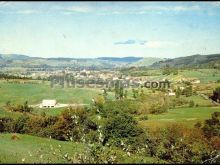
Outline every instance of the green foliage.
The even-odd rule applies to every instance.
[[[191,130],[183,127],[179,125],[172,125],[163,130],[161,134],[154,139],[154,143],[157,144],[154,151],[155,151],[153,154],[158,157],[162,159],[164,159],[170,162],[171,163],[202,163],[206,160],[213,157],[215,152],[213,152],[213,149],[203,135],[201,131],[197,130]]]
[[[89,144],[86,150],[83,154],[78,154],[78,159],[80,163],[98,164],[113,164],[118,162],[117,158],[117,154],[115,150],[111,148],[107,148],[97,144],[96,145],[92,144],[90,146]]]
[[[5,117],[4,118],[0,118],[0,132],[13,132],[13,121],[15,121],[11,118]]]
[[[188,86],[184,89],[182,93],[184,93],[182,94],[188,96],[186,97],[192,96],[193,93],[192,86],[190,85]]]
[[[179,98],[182,92],[181,93],[180,87],[178,87],[175,94],[176,94],[176,98]]]
[[[133,99],[134,97],[136,99],[139,95],[139,90],[138,89],[134,89],[133,87],[132,91],[133,95]]]
[[[148,120],[148,116],[146,115],[143,116],[138,119],[143,120]]]
[[[138,110],[140,107],[140,106],[136,101],[124,99],[125,100],[109,101],[105,102],[104,107],[103,105],[103,110],[99,113],[104,117],[109,117],[113,116],[122,112],[130,114],[136,114]]]
[[[190,100],[189,103],[189,107],[194,107],[195,105],[194,101],[192,100]]]
[[[104,139],[103,144],[105,144],[108,142],[112,143],[114,145],[119,146],[119,143],[120,145],[122,139],[126,139],[130,142],[127,142],[130,143],[135,140],[133,139],[136,137],[137,137],[143,133],[143,130],[137,126],[137,122],[133,119],[133,117],[124,113],[121,113],[113,117],[107,119],[106,123],[104,126],[103,131]]]
[[[206,137],[210,138],[211,137],[215,136],[219,137],[220,135],[220,112],[215,112],[212,114],[212,118],[207,120],[205,120],[205,123],[202,129]]]
[[[26,128],[27,130],[27,122],[29,119],[30,118],[26,115],[22,116],[24,115],[21,116],[17,119],[14,121],[13,128],[13,132],[19,133],[23,133],[27,132]]]
[[[169,65],[167,63],[163,69],[163,70],[162,74],[165,75],[170,75],[171,71],[171,69]]]
[[[6,103],[6,107],[9,111],[16,112],[21,112],[24,113],[22,112],[26,113],[27,112],[28,113],[34,110],[33,109],[33,108],[29,106],[28,107],[28,103],[26,100],[23,105],[17,104],[19,105],[15,105],[15,106],[10,104],[10,102],[8,102]]]

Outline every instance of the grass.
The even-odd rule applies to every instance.
[[[200,121],[202,122],[207,119],[211,118],[211,114],[214,112],[220,112],[220,107],[195,107],[191,108],[181,108],[171,109],[166,113],[156,115],[152,114],[148,115],[148,120],[144,121],[140,121],[140,124],[147,127],[152,128],[162,127],[172,123],[179,123],[185,125],[189,127],[193,127],[196,122]]]
[[[38,104],[44,99],[56,99],[58,102],[63,103],[82,103],[87,104],[91,103],[91,99],[99,94],[100,94],[104,93],[99,89],[85,88],[63,88],[59,87],[51,88],[49,84],[14,84],[6,83],[2,81],[0,81],[0,91],[1,95],[0,102],[0,106],[4,106],[7,101],[11,101],[11,103],[22,104],[27,100],[29,104]],[[109,97],[112,97],[112,93],[109,93]]]
[[[22,115],[22,113],[16,112],[10,112],[4,109],[0,109],[0,118],[9,117],[13,118],[14,119],[15,119]]]
[[[210,81],[217,81],[219,79],[220,75],[220,71],[216,69],[199,69],[195,70],[195,69],[193,70],[185,70],[182,72],[181,73],[183,76],[188,77],[193,77],[197,78],[201,80],[201,82],[208,83]]]
[[[64,112],[65,108],[65,107],[61,108],[35,108],[32,113],[42,115],[40,114],[44,113],[49,116],[56,116],[62,113],[63,110]]]
[[[196,106],[196,104],[199,106],[205,107],[206,106],[213,106],[214,105],[210,99],[207,100],[205,99],[201,96],[197,95],[194,95],[189,97],[181,96],[180,98],[186,99],[188,101],[193,100]]]
[[[69,155],[73,155],[77,153],[81,152],[85,149],[84,148],[83,144],[70,142],[64,142],[45,138],[35,137],[34,136],[17,134],[17,136],[21,139],[15,140],[11,140],[12,134],[0,134],[0,163],[49,163],[49,159],[51,163],[69,163],[59,155],[65,155],[67,152]],[[61,148],[59,150],[59,146],[60,144]],[[26,160],[23,162],[22,159]],[[61,152],[58,151],[60,150]]]
[[[74,160],[74,155],[82,153],[86,150],[86,146],[83,143],[65,142],[51,139],[43,138],[27,135],[15,134],[20,139],[13,140],[11,139],[14,134],[0,134],[0,163],[32,163],[30,164],[37,163],[70,163],[62,157],[66,154],[73,158],[74,163],[78,163],[76,157]],[[119,162],[122,163],[166,163],[165,161],[159,160],[153,157],[149,157],[137,155],[132,155],[129,157],[125,152],[121,150],[117,150]]]
[[[196,78],[200,79],[201,83],[205,83],[206,84],[210,82],[216,81],[220,79],[220,71],[216,69],[196,69],[184,70],[180,70],[177,75],[169,74],[171,75],[162,75],[162,71],[158,69],[157,71],[153,71],[158,73],[152,76],[144,76],[150,80],[157,80],[168,79],[174,81],[178,80],[182,78]]]

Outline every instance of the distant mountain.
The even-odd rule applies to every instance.
[[[177,58],[164,60],[153,63],[150,67],[155,68],[160,68],[165,66],[168,65],[172,67],[190,67],[203,66],[207,65],[206,66],[210,64],[214,65],[215,63],[219,63],[220,61],[220,54],[216,54],[204,55],[196,54],[198,55],[194,55],[183,57],[179,57]]]
[[[144,58],[142,57],[121,57],[123,58],[115,57],[100,57],[96,59],[108,61],[119,62],[131,63],[136,62]]]
[[[143,58],[129,65],[132,66],[149,66],[156,62],[163,60],[165,59],[153,57],[145,57],[147,58]]]
[[[32,68],[53,68],[57,69],[70,68],[76,68],[81,69],[79,68],[92,69],[108,69],[125,66],[144,58],[140,57],[127,57],[119,58],[111,57],[91,58],[64,58],[60,57],[56,58],[48,58],[34,57],[30,57],[25,55],[13,54],[0,54],[0,68],[5,67],[11,67]]]
[[[22,60],[30,58],[29,56],[16,54],[0,54],[0,59],[13,60]]]
[[[121,57],[123,58],[115,57],[110,57],[88,58],[61,58],[63,57],[56,58],[52,58],[30,57],[25,55],[13,54],[0,54],[0,68],[15,67],[26,68],[30,68],[59,69],[69,68],[80,69],[84,68],[85,69],[109,69],[121,67],[141,67],[143,66],[153,68],[160,68],[166,65],[170,65],[172,67],[194,66],[209,65],[213,65],[220,64],[220,54],[206,55],[195,55],[170,59],[166,59],[151,57],[145,57],[147,58],[139,57]]]

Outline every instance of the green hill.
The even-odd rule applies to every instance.
[[[168,65],[172,67],[199,67],[203,66],[204,67],[208,67],[212,66],[215,67],[219,67],[220,61],[220,54],[211,54],[209,55],[195,55],[170,59],[157,62],[151,65],[152,68],[160,68],[165,66]]]
[[[152,57],[145,57],[147,58],[143,58],[129,65],[132,66],[149,66],[155,63],[156,62],[158,62],[164,59],[160,58]]]

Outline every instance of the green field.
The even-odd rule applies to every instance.
[[[150,80],[157,80],[168,79],[174,81],[178,80],[182,78],[196,78],[198,79],[203,83],[215,82],[220,79],[220,71],[217,69],[192,69],[188,70],[179,70],[177,75],[169,74],[171,75],[163,75],[161,70],[153,70],[145,71],[150,75],[152,74],[152,76],[144,76],[146,78]]]
[[[207,119],[211,118],[211,114],[214,112],[220,112],[220,108],[219,106],[217,107],[203,107],[185,108],[181,108],[171,109],[166,113],[156,115],[152,114],[149,114],[148,116],[148,120],[144,121],[140,121],[141,124],[147,127],[157,127],[166,126],[166,124],[173,123],[178,123],[191,127],[193,127],[195,123],[199,121],[202,122],[206,119]]]
[[[182,72],[179,73],[185,77],[192,77],[197,78],[201,80],[201,83],[208,83],[210,81],[216,81],[220,79],[220,71],[216,69],[199,69],[195,70],[185,70]]]
[[[64,156],[67,152],[70,156],[83,151],[84,149],[84,145],[79,143],[68,142],[64,142],[45,138],[35,137],[34,136],[17,134],[17,136],[21,139],[13,140],[11,138],[12,134],[0,134],[0,163],[54,163],[67,163],[67,159],[66,161],[62,156]],[[58,146],[60,145],[61,147]],[[21,160],[23,159],[24,161]]]
[[[10,134],[0,134],[0,163],[70,163],[63,157],[66,155],[72,159],[74,163],[79,163],[76,158],[76,154],[82,153],[86,151],[86,145],[82,144],[83,143],[66,142],[44,138],[27,135],[16,134],[20,139],[12,140],[11,138],[14,134]],[[157,160],[156,158],[152,157],[140,156],[136,155],[132,156],[128,156],[125,152],[119,150],[117,151],[120,156],[118,156],[118,160],[121,163],[165,163],[165,161]]]
[[[1,81],[0,82],[0,92],[1,96],[0,101],[0,106],[4,106],[7,101],[11,101],[11,103],[22,104],[26,101],[30,104],[39,104],[44,99],[55,99],[59,102],[68,104],[69,103],[82,103],[87,104],[91,103],[91,99],[99,94],[103,93],[101,89],[83,88],[63,88],[59,87],[51,88],[49,84],[12,84]],[[112,97],[112,94],[110,92],[109,97]]]

